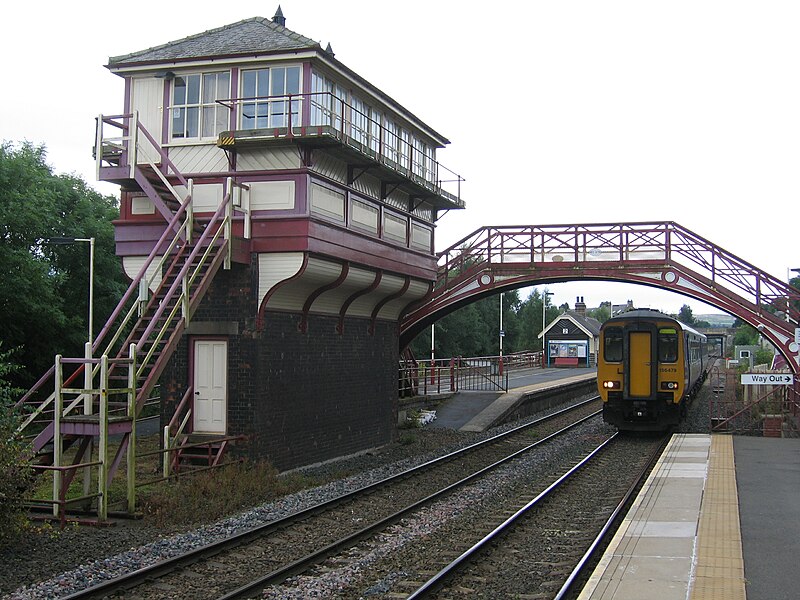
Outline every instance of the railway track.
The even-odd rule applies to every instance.
[[[579,590],[576,583],[588,576],[588,568],[626,506],[631,501],[663,449],[669,436],[654,438],[635,438],[614,434],[591,451],[578,463],[526,502],[521,501],[515,506],[508,506],[487,518],[482,527],[492,527],[490,531],[475,543],[463,548],[460,554],[423,583],[407,594],[408,600],[426,598],[552,598],[558,600],[575,597]]]
[[[385,529],[406,515],[543,444],[580,423],[599,416],[600,400],[593,398],[528,424],[521,426],[386,479],[284,518],[230,537],[218,543],[212,544],[70,595],[70,599],[107,597],[122,593],[140,598],[188,597],[197,598],[242,598],[254,596],[265,587],[285,580]]]

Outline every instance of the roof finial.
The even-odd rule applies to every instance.
[[[279,5],[275,14],[272,20],[275,24],[285,27],[286,21],[281,9],[280,5]]]
[[[329,42],[326,47],[325,52],[331,56],[331,57],[335,57],[335,54],[330,43],[331,42]]]

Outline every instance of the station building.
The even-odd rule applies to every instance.
[[[540,335],[544,337],[543,347],[545,351],[543,362],[545,367],[563,367],[568,368],[596,366],[600,330],[601,324],[598,320],[586,315],[586,305],[582,297],[578,297],[576,301],[575,310],[567,310],[548,324]]]

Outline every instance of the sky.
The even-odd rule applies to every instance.
[[[436,249],[441,251],[481,226],[656,221],[674,221],[785,282],[789,268],[800,268],[798,246],[800,130],[800,1],[632,0],[517,1],[411,0],[384,2],[373,0],[280,0],[287,28],[332,47],[338,58],[451,141],[438,155],[439,162],[465,178],[461,194],[468,208],[448,213],[438,222]],[[103,193],[117,194],[118,187],[96,181],[92,153],[95,116],[123,112],[123,82],[104,67],[109,57],[140,50],[254,16],[272,18],[279,2],[140,1],[126,6],[92,0],[70,3],[47,0],[8,5],[0,45],[7,91],[0,96],[0,141],[44,143],[54,172],[77,174]],[[697,314],[720,312],[696,300],[646,287],[596,282],[572,282],[547,286],[557,306],[583,296],[589,308],[608,300],[676,312],[685,303]]]

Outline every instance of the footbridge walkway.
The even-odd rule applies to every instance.
[[[800,322],[800,291],[678,224],[669,221],[614,224],[482,227],[439,254],[438,278],[429,295],[406,314],[401,324],[401,348],[431,323],[462,306],[481,298],[507,290],[538,284],[586,279],[636,283],[669,290],[702,301],[738,317],[759,330],[786,359],[793,373],[800,374],[800,360],[793,333]]]

